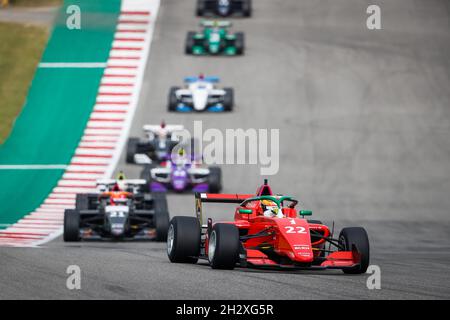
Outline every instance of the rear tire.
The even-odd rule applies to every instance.
[[[176,95],[176,91],[180,88],[176,87],[171,87],[169,92],[168,103],[168,111],[171,112],[176,111],[178,103],[178,99]]]
[[[63,240],[66,242],[75,242],[80,241],[79,228],[80,230],[80,215],[78,210],[68,209],[66,209],[64,213],[64,225]]]
[[[189,31],[187,34],[186,40],[185,51],[186,54],[192,54],[193,52],[193,48],[195,43],[195,39],[194,39],[196,32],[192,31]]]
[[[139,138],[135,138],[133,137],[128,139],[126,155],[126,162],[129,163],[135,163],[134,158],[134,156],[137,152],[138,142],[139,144]]]
[[[370,256],[370,252],[369,241],[367,233],[365,229],[360,227],[351,227],[342,229],[339,236],[339,241],[344,247],[346,251],[352,251],[353,246],[355,246],[361,256],[361,261],[360,265],[350,269],[343,269],[343,272],[347,274],[360,274],[365,273],[369,265]]]
[[[204,15],[205,7],[205,1],[203,0],[198,0],[197,3],[196,15],[198,16],[202,16]]]
[[[87,194],[76,194],[76,203],[75,208],[78,210],[89,210],[89,195]]]
[[[245,43],[244,42],[244,33],[240,32],[238,32],[234,35],[236,36],[235,42],[236,54],[240,55],[244,54]]]
[[[201,238],[201,227],[198,218],[182,216],[176,216],[170,221],[167,242],[167,252],[169,259],[172,263],[197,263],[200,252]]]
[[[167,241],[167,236],[169,225],[169,215],[166,195],[163,193],[153,193],[152,196],[153,200],[154,212],[154,220],[156,231],[156,241]]]
[[[237,227],[232,224],[218,223],[213,226],[209,239],[208,252],[208,259],[210,264],[213,269],[234,269],[235,266],[239,258],[239,248],[240,244],[239,237],[239,231]]]
[[[221,191],[222,187],[222,175],[221,168],[219,167],[211,167],[209,168],[210,172],[208,179],[208,188],[210,193],[218,193]]]
[[[225,93],[223,105],[224,105],[224,110],[227,111],[232,111],[234,104],[234,92],[233,88],[224,88]]]
[[[243,16],[248,17],[250,17],[252,12],[251,13],[252,9],[251,0],[243,0],[242,7]]]
[[[151,169],[154,168],[154,165],[150,164],[151,165],[145,165],[140,174],[140,179],[142,179],[146,181],[146,186],[147,186],[144,191],[144,193],[150,192],[150,187],[152,180],[151,173]]]

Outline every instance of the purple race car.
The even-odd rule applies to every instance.
[[[221,169],[218,167],[202,167],[197,163],[185,158],[186,159],[178,159],[174,161],[167,161],[163,163],[158,167],[146,166],[141,173],[141,178],[147,180],[151,192],[165,192],[169,191],[182,192],[188,191],[217,193],[221,191],[222,187],[221,178]]]

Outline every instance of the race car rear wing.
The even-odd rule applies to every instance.
[[[227,28],[232,26],[232,25],[231,21],[227,21],[207,20],[203,20],[200,22],[200,26],[205,27],[212,27]]]
[[[201,225],[203,225],[202,210],[202,203],[206,202],[217,203],[233,203],[240,204],[245,200],[251,198],[255,196],[254,194],[226,194],[204,193],[195,193],[195,205],[196,215]]]
[[[146,184],[146,180],[144,179],[125,179],[121,180],[111,179],[98,179],[96,182],[96,186],[99,192],[104,192],[111,189],[115,184],[120,182],[125,186],[128,188],[132,188],[135,190],[132,192],[137,192],[138,189],[142,186]]]
[[[164,128],[167,132],[171,133],[175,131],[180,131],[184,129],[184,126],[182,125],[165,125]],[[146,124],[142,127],[144,131],[157,132],[162,129],[160,125],[154,125]]]

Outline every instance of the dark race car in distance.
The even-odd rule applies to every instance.
[[[165,194],[152,194],[144,192],[146,180],[137,179],[121,180],[107,179],[97,180],[98,193],[82,194],[77,194],[75,209],[66,209],[64,213],[64,228],[63,239],[67,242],[71,242],[83,240],[98,240],[102,239],[119,240],[127,240],[132,239],[166,241],[169,219],[169,213]]]
[[[143,130],[147,136],[143,139],[136,137],[130,137],[128,140],[126,152],[126,163],[146,164],[155,163],[157,164],[170,158],[171,151],[179,142],[179,141],[175,133],[184,129],[183,125],[169,125],[163,122],[159,125],[153,125],[147,124],[143,126]]]
[[[252,9],[251,0],[198,0],[197,5],[196,12],[197,16],[219,16],[223,17],[232,16],[236,15],[246,17],[250,17],[252,13]]]

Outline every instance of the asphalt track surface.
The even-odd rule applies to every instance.
[[[203,120],[204,128],[280,128],[280,171],[269,180],[276,192],[289,193],[300,199],[303,208],[313,209],[315,218],[328,222],[335,220],[337,231],[343,226],[361,225],[367,229],[371,242],[371,263],[381,267],[381,290],[368,290],[366,286],[367,275],[349,276],[340,271],[286,272],[239,269],[232,271],[214,271],[203,263],[196,265],[171,264],[167,259],[164,243],[118,243],[98,242],[67,244],[57,239],[40,249],[0,248],[0,298],[197,299],[429,299],[450,298],[450,285],[447,274],[450,270],[450,138],[450,32],[450,6],[448,1],[377,1],[382,9],[382,31],[368,31],[365,26],[367,1],[334,1],[256,0],[252,19],[235,19],[234,30],[246,32],[247,48],[245,56],[229,58],[184,56],[183,51],[186,31],[196,29],[198,20],[193,16],[195,1],[163,0],[160,10],[139,106],[130,135],[140,135],[142,125],[165,119],[167,123],[181,123],[191,128],[194,120]],[[228,114],[167,114],[166,107],[168,87],[181,84],[182,77],[199,73],[221,76],[223,85],[235,87],[236,103],[235,112]],[[257,166],[225,165],[224,170],[224,192],[252,192],[262,180]],[[193,195],[169,195],[169,206],[172,215],[194,215]],[[82,289],[70,291],[66,287],[66,267],[72,264],[80,265],[82,272]],[[229,209],[207,208],[214,219],[230,219]],[[139,174],[139,167],[126,165],[120,165],[130,177]]]

